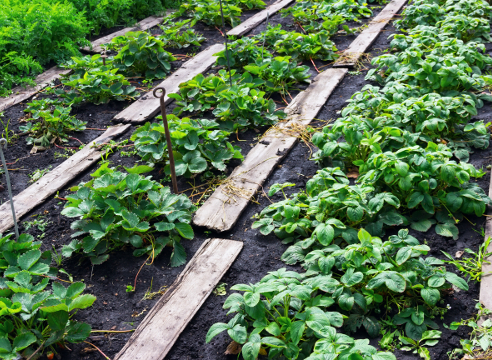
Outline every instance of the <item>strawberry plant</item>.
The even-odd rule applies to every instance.
[[[204,36],[198,33],[192,28],[196,23],[195,19],[190,19],[179,22],[173,22],[171,18],[165,18],[163,23],[159,25],[163,33],[157,37],[164,43],[164,47],[168,48],[178,48],[176,49],[186,48],[192,45],[196,46],[200,46],[201,43],[206,40]]]
[[[335,59],[339,56],[335,53],[338,51],[333,42],[329,40],[330,35],[326,30],[321,30],[315,33],[305,34],[283,30],[281,28],[281,23],[276,26],[269,26],[266,31],[256,36],[259,41],[265,40],[277,53],[282,55],[291,56],[293,60],[320,59],[324,61],[330,61]]]
[[[369,339],[356,340],[335,330],[343,325],[343,316],[338,312],[325,310],[334,304],[334,300],[326,295],[335,280],[320,276],[304,280],[302,275],[284,268],[266,275],[258,284],[237,284],[230,289],[243,292],[231,294],[224,304],[224,309],[230,309],[228,314],[236,314],[228,323],[215,323],[209,330],[206,337],[206,342],[210,342],[217,335],[226,330],[232,340],[241,345],[241,355],[246,360],[256,360],[259,354],[268,355],[268,359],[302,359],[311,360],[332,359],[397,360],[392,353],[379,352],[369,344]]]
[[[171,193],[169,188],[161,185],[149,177],[139,175],[152,169],[146,166],[137,166],[128,170],[127,174],[108,168],[109,163],[105,163],[91,175],[93,179],[87,183],[72,188],[73,193],[67,197],[68,201],[61,214],[70,218],[79,218],[72,223],[71,228],[78,231],[71,236],[77,239],[62,248],[63,255],[69,257],[75,252],[88,257],[93,264],[100,264],[107,260],[111,252],[126,246],[134,247],[134,256],[148,255],[153,258],[159,255],[166,246],[172,246],[171,266],[180,266],[186,262],[186,253],[180,242],[182,238],[193,240],[194,234],[190,224],[191,216],[195,209],[190,200],[184,195],[176,195]]]
[[[58,346],[63,347],[67,343],[81,343],[91,334],[91,328],[88,324],[72,319],[78,310],[90,307],[96,299],[93,295],[83,293],[85,286],[82,282],[71,283],[68,288],[57,281],[58,268],[51,267],[52,257],[50,250],[44,252],[40,250],[42,243],[34,240],[31,235],[22,234],[16,242],[11,235],[0,236],[0,267],[2,274],[0,281],[0,304],[2,309],[0,313],[0,358],[5,359],[16,359],[33,357],[35,351],[39,356],[46,352],[56,352]]]
[[[145,76],[146,79],[165,78],[171,69],[171,62],[177,60],[172,54],[164,50],[165,43],[159,39],[146,32],[139,31],[135,32],[129,32],[124,35],[114,38],[108,47],[113,50],[119,53],[112,58],[112,64],[121,72],[131,76]]]
[[[29,104],[24,111],[29,114],[29,118],[25,120],[28,124],[20,126],[20,130],[25,134],[29,135],[26,140],[28,145],[33,145],[38,149],[49,148],[52,143],[60,143],[68,141],[68,133],[74,131],[81,131],[85,130],[86,122],[78,120],[75,116],[70,116],[71,106],[66,107],[61,101],[48,99],[34,100]]]
[[[210,1],[202,0],[192,0],[189,2],[181,4],[179,10],[175,13],[175,17],[182,16],[192,17],[198,21],[203,21],[205,24],[215,26],[221,26],[222,20],[219,1],[217,0]],[[223,2],[223,9],[224,21],[228,23],[233,27],[239,25],[241,15],[243,10],[261,9],[265,8],[265,3],[261,0],[228,0]]]
[[[266,49],[258,45],[263,42],[260,35],[256,39],[247,37],[239,39],[229,44],[228,50],[229,61],[224,50],[213,55],[217,57],[216,65],[226,66],[229,64],[232,68],[241,69],[246,65],[253,63],[260,59],[271,58],[272,54]]]
[[[175,160],[176,175],[190,176],[205,171],[209,165],[221,171],[226,170],[226,162],[232,158],[243,159],[239,148],[232,146],[227,140],[230,133],[220,129],[219,124],[215,121],[205,119],[197,120],[186,118],[180,119],[173,115],[168,115],[168,121]],[[167,148],[164,127],[162,121],[158,123],[147,123],[136,130],[130,139],[135,142],[135,148],[139,156],[151,166],[157,164],[166,165],[168,161]],[[168,164],[165,171],[169,172]]]
[[[213,109],[213,113],[222,123],[222,128],[231,131],[251,126],[255,127],[275,124],[280,119],[285,117],[284,113],[276,110],[276,105],[272,99],[266,100],[264,91],[258,89],[266,83],[262,80],[253,78],[249,73],[237,74],[232,70],[233,86],[229,86],[229,73],[221,69],[219,76],[213,75],[206,77],[201,74],[197,75],[190,81],[180,84],[179,93],[168,95],[176,100],[176,106],[173,111],[178,115],[185,111],[189,112],[202,113]]]
[[[297,66],[296,62],[291,61],[291,57],[287,56],[283,57],[267,58],[262,60],[260,59],[255,62],[255,64],[244,66],[244,69],[252,74],[265,81],[264,88],[270,92],[279,92],[283,94],[287,93],[289,88],[291,88],[294,84],[302,82],[309,82],[310,75],[309,72],[309,67],[305,65]]]
[[[71,99],[80,98],[93,103],[98,104],[106,103],[113,99],[121,101],[134,99],[138,94],[135,87],[130,85],[130,82],[121,74],[117,74],[118,68],[112,68],[111,63],[106,66],[101,65],[97,67],[93,67],[88,63],[89,68],[86,70],[83,69],[84,65],[74,59],[74,63],[69,63],[65,66],[69,68],[75,67],[76,71],[73,74],[66,76],[62,79],[62,84],[71,89],[67,92],[63,90],[57,90],[56,93],[61,96]],[[87,62],[91,63],[95,62],[99,64],[99,60],[87,59]]]
[[[402,19],[394,21],[396,28],[413,28],[420,25],[434,25],[445,17],[445,10],[440,5],[440,0],[415,0],[404,9]]]

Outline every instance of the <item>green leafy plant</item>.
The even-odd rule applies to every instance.
[[[452,330],[456,330],[461,326],[466,326],[472,329],[469,334],[469,338],[460,339],[461,348],[454,349],[449,355],[450,359],[455,360],[461,358],[464,354],[473,357],[471,358],[489,357],[492,353],[492,321],[488,318],[482,321],[480,320],[490,316],[491,311],[478,302],[475,307],[478,311],[477,315],[472,318],[451,323],[449,327]]]
[[[316,33],[304,34],[292,31],[282,30],[281,24],[274,26],[268,26],[266,31],[256,36],[260,42],[263,38],[279,55],[291,56],[293,60],[320,59],[324,61],[330,61],[335,60],[338,56],[336,53],[338,50],[333,42],[329,40],[330,34],[325,30],[316,31]]]
[[[328,284],[320,277],[303,280],[301,275],[295,272],[281,269],[265,276],[259,283],[247,285],[241,284],[235,285],[230,289],[243,292],[243,294],[234,293],[228,297],[224,304],[224,309],[230,309],[228,314],[237,314],[227,323],[216,323],[208,331],[205,341],[209,342],[221,332],[226,331],[233,341],[242,345],[241,353],[244,360],[255,360],[259,354],[268,355],[269,360],[281,358],[315,360],[330,358],[338,358],[374,360],[378,359],[393,360],[397,359],[391,353],[379,352],[369,344],[368,339],[356,340],[335,330],[343,325],[343,316],[337,311],[326,311],[335,301],[325,294]]]
[[[82,98],[90,102],[97,104],[106,103],[114,99],[120,101],[134,99],[138,94],[134,86],[130,86],[130,82],[121,74],[117,74],[118,68],[112,68],[109,63],[108,66],[90,67],[86,70],[79,68],[82,66],[73,59],[74,63],[67,64],[68,68],[74,67],[77,71],[62,80],[62,84],[73,89],[67,93],[63,90],[57,90],[56,93],[61,96],[71,99],[78,98]]]
[[[482,265],[491,263],[486,260],[492,253],[487,251],[492,238],[488,237],[485,242],[480,245],[477,252],[476,252],[466,247],[463,251],[471,256],[459,260],[454,258],[449,254],[443,251],[443,254],[450,260],[445,262],[454,265],[460,271],[464,274],[468,275],[469,279],[475,281],[479,282],[484,274],[482,270]]]
[[[0,330],[1,358],[6,359],[17,359],[21,357],[29,358],[36,352],[40,355],[47,351],[56,352],[55,344],[64,347],[65,343],[78,343],[84,341],[90,334],[91,328],[88,324],[72,319],[78,310],[90,307],[96,299],[93,295],[83,293],[85,285],[79,282],[71,284],[68,288],[56,281],[58,269],[49,266],[52,260],[50,251],[40,252],[41,242],[34,241],[31,235],[22,234],[16,242],[12,237],[12,233],[0,238],[0,268],[2,272],[2,277],[0,281],[0,304],[2,309],[0,313]],[[46,289],[50,285],[52,289]]]
[[[241,38],[229,43],[228,48],[228,54],[223,50],[213,55],[217,57],[216,65],[226,66],[229,64],[230,67],[238,69],[242,69],[242,67],[251,63],[255,63],[258,59],[271,58],[272,54],[264,47],[259,45],[263,40],[260,35],[256,39],[247,37]]]
[[[119,36],[113,39],[109,46],[110,49],[118,51],[117,55],[113,57],[112,64],[121,72],[133,76],[144,76],[148,79],[160,78],[165,78],[171,69],[171,62],[177,60],[172,54],[164,50],[165,43],[161,40],[143,31],[129,32],[123,36]]]
[[[128,245],[134,248],[134,256],[148,255],[153,258],[159,255],[166,246],[172,246],[171,266],[180,266],[186,262],[186,252],[180,243],[181,238],[193,239],[194,233],[190,225],[191,215],[195,208],[186,196],[171,194],[170,189],[140,174],[149,171],[148,166],[137,166],[128,170],[127,174],[109,168],[109,163],[105,163],[91,175],[95,179],[73,188],[74,193],[68,196],[62,215],[72,218],[79,218],[71,224],[71,228],[78,231],[71,236],[77,238],[62,248],[63,255],[69,257],[74,252],[81,252],[90,259],[93,264],[100,264],[108,259],[110,252]]]
[[[158,38],[162,41],[165,47],[181,49],[182,48],[187,48],[192,45],[199,46],[206,39],[203,35],[195,32],[195,31],[192,27],[196,25],[196,20],[192,20],[190,19],[179,22],[175,22],[170,18],[166,18],[159,26],[163,32]]]
[[[285,118],[285,113],[276,110],[275,101],[266,98],[266,93],[260,90],[263,85],[268,86],[264,81],[253,77],[248,73],[238,74],[234,71],[231,72],[233,86],[229,86],[229,73],[221,69],[218,76],[212,75],[206,77],[201,74],[197,75],[190,81],[180,84],[179,93],[168,95],[176,100],[176,106],[172,112],[178,115],[185,111],[201,114],[213,109],[213,113],[222,124],[221,128],[231,131],[251,126],[273,125],[280,119]]]
[[[41,169],[37,169],[35,170],[30,174],[29,175],[30,180],[28,181],[31,183],[33,183],[39,180],[51,170],[51,166],[46,167],[48,168]]]
[[[215,121],[205,119],[195,120],[184,118],[180,119],[173,115],[168,115],[168,121],[175,160],[175,169],[178,176],[184,175],[189,177],[193,174],[204,172],[209,165],[223,172],[226,168],[226,162],[232,158],[243,159],[240,149],[231,145],[227,140],[230,133],[220,129],[219,124]],[[136,130],[130,139],[135,142],[135,148],[139,156],[151,166],[158,164],[165,166],[166,173],[170,173],[168,162],[168,153],[164,127],[162,121],[158,123],[147,123]]]
[[[203,21],[205,24],[215,26],[221,26],[222,20],[219,1],[215,0],[211,1],[201,0],[194,0],[182,4],[175,16],[185,16],[192,17],[198,21]],[[255,0],[251,1],[245,0],[229,0],[223,2],[223,10],[224,20],[233,27],[237,26],[240,22],[240,17],[244,9],[250,10],[255,9],[261,9],[265,7],[265,3],[261,0]]]
[[[28,124],[20,126],[20,130],[25,134],[29,134],[26,140],[28,145],[34,145],[39,150],[48,148],[54,143],[58,143],[67,142],[69,137],[69,132],[76,131],[82,131],[86,129],[87,122],[81,121],[74,116],[70,115],[72,109],[70,105],[65,107],[62,101],[45,98],[47,99],[34,100],[27,106],[24,112],[28,113],[26,121]]]
[[[422,358],[426,360],[431,360],[430,352],[425,346],[434,346],[438,343],[442,333],[436,330],[431,330],[423,332],[421,340],[414,340],[410,338],[406,337],[400,337],[400,341],[407,346],[401,347],[401,351],[413,351],[413,353],[417,354]]]
[[[398,313],[393,316],[393,325],[405,325],[405,335],[416,341],[420,340],[427,328],[438,329],[437,324],[431,320],[436,312],[436,307],[441,298],[441,292],[454,285],[464,290],[468,289],[467,283],[455,274],[446,270],[443,261],[432,257],[423,257],[431,249],[427,246],[419,244],[418,240],[408,234],[408,230],[400,230],[397,235],[390,236],[388,241],[383,243],[380,238],[372,236],[362,228],[358,233],[357,240],[344,248],[333,244],[311,252],[305,256],[303,266],[309,275],[318,274],[331,278],[329,292],[341,309],[350,313],[345,325],[349,331],[355,332],[362,325],[371,337],[378,337],[380,330],[380,325],[373,315],[381,313],[381,304],[385,303],[386,312],[388,316],[392,306],[398,309]],[[320,231],[326,231],[320,227]]]
[[[309,71],[309,67],[305,65],[297,66],[296,62],[292,61],[290,56],[283,57],[267,58],[262,60],[260,59],[254,63],[243,67],[245,70],[265,81],[264,85],[267,91],[272,92],[279,92],[283,94],[287,93],[289,88],[291,88],[294,84],[302,82],[309,82],[308,80],[310,76]]]

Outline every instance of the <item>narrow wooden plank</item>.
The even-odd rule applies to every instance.
[[[179,336],[229,268],[243,247],[243,242],[221,239],[208,239],[202,245],[193,258],[171,286],[155,305],[138,327],[122,350],[115,356],[114,360],[160,360],[165,357]]]
[[[80,173],[99,160],[104,152],[94,145],[103,144],[116,137],[124,133],[131,125],[120,125],[109,128],[99,137],[72,156],[19,194],[13,198],[17,220],[34,208],[42,203],[50,196],[54,194]],[[11,228],[14,225],[9,200],[0,206],[0,234]]]
[[[103,50],[102,45],[111,42],[115,37],[124,35],[128,32],[133,31],[143,31],[151,28],[161,23],[164,17],[151,16],[144,19],[136,24],[136,26],[132,27],[125,28],[121,30],[107,35],[96,40],[92,42],[92,49],[89,47],[85,47],[81,50],[92,53],[101,53]]]
[[[34,95],[39,91],[46,87],[51,83],[62,75],[70,72],[70,70],[62,69],[56,66],[55,66],[37,76],[35,80],[37,86],[33,87],[29,86],[25,88],[21,86],[18,86],[12,89],[13,94],[6,98],[0,98],[0,112],[25,100]]]
[[[248,154],[243,163],[234,170],[226,181],[222,184],[196,213],[193,222],[196,226],[203,226],[218,231],[226,231],[231,229],[234,225],[254,194],[258,191],[264,182],[283,158],[297,142],[297,137],[292,134],[297,126],[307,126],[316,116],[331,94],[349,69],[343,68],[327,70],[318,75],[307,89],[296,96],[286,109],[288,116],[287,120],[272,128]]]
[[[492,310],[492,256],[488,256],[482,264],[482,276],[480,284],[480,288],[479,299],[480,303],[486,307],[487,309]],[[489,206],[487,210],[487,215],[485,223],[485,235],[484,242],[490,237],[492,237],[492,208]],[[489,191],[488,196],[491,197],[492,195],[492,173],[491,176],[489,186]],[[486,252],[492,252],[492,242],[487,248]]]
[[[398,12],[399,12],[407,0],[392,0],[369,24],[367,28],[361,32],[358,36],[343,53],[339,59],[334,63],[333,67],[340,67],[355,66],[360,58],[374,42],[379,34],[393,17]]]
[[[266,20],[267,16],[272,17],[276,12],[292,3],[295,0],[278,0],[272,4],[265,9],[261,11],[249,18],[245,21],[229,31],[227,34],[229,36],[241,36],[248,32],[257,26],[265,20]]]
[[[223,44],[216,44],[207,48],[185,63],[161,83],[156,87],[164,87],[166,90],[165,103],[168,104],[174,100],[167,95],[179,92],[179,85],[182,83],[192,79],[193,77],[210,69],[217,59],[212,55],[225,49]],[[153,96],[153,90],[151,90],[114,117],[114,121],[137,123],[143,122],[159,113],[160,109],[160,99]]]

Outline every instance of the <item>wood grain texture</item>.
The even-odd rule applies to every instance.
[[[399,12],[407,0],[392,0],[368,25],[366,29],[361,32],[358,36],[342,54],[340,58],[334,63],[333,67],[340,67],[355,66],[360,58],[374,42],[379,34],[393,17],[398,12]]]
[[[127,131],[130,125],[117,125],[119,126],[110,127],[106,132],[79,151],[19,194],[13,198],[17,220],[34,208],[42,203],[50,196],[54,194],[83,171],[99,160],[104,151],[100,151],[100,147],[93,146],[106,143]],[[0,234],[14,226],[10,205],[10,201],[3,203],[0,207]]]
[[[265,9],[259,12],[248,19],[228,32],[227,33],[228,36],[241,36],[248,32],[257,26],[265,20],[266,20],[267,16],[272,17],[276,12],[292,3],[295,0],[278,0],[269,6]]]
[[[194,224],[218,231],[226,231],[231,229],[234,225],[254,194],[258,191],[264,182],[282,159],[296,143],[295,127],[308,125],[318,113],[332,92],[343,78],[348,70],[343,68],[328,69],[317,76],[306,90],[298,94],[285,110],[288,115],[287,120],[270,129],[261,140],[248,154],[243,163],[234,170],[226,181],[222,184],[196,213],[193,220]]]
[[[35,82],[37,85],[34,87],[29,86],[25,88],[19,86],[12,89],[13,94],[6,98],[0,98],[0,112],[29,98],[47,86],[62,75],[70,72],[70,70],[62,69],[56,66],[44,72],[36,77]]]
[[[92,49],[89,47],[85,47],[81,49],[91,53],[101,53],[103,50],[102,45],[111,42],[111,40],[118,36],[122,36],[131,31],[143,31],[151,28],[161,23],[163,18],[163,17],[152,16],[142,20],[133,27],[129,27],[113,33],[107,35],[96,40],[92,42]]]
[[[168,104],[174,100],[168,97],[168,94],[179,92],[179,85],[184,82],[190,80],[197,75],[206,71],[212,67],[216,58],[212,55],[225,49],[223,44],[216,44],[207,48],[185,63],[177,70],[171,74],[161,83],[156,87],[164,87],[166,90],[165,103]],[[137,123],[143,122],[156,115],[160,112],[160,99],[153,96],[153,90],[151,90],[114,117],[114,121]]]
[[[171,286],[154,306],[119,353],[115,356],[114,360],[160,360],[165,357],[183,330],[216,286],[242,249],[243,243],[239,241],[220,239],[207,239]]]

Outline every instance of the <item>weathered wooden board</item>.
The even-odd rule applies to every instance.
[[[234,225],[254,194],[258,191],[263,183],[273,171],[276,166],[294,145],[297,141],[297,137],[292,133],[297,126],[307,126],[318,113],[332,92],[343,78],[349,69],[343,68],[336,69],[328,69],[317,76],[306,90],[298,94],[285,110],[288,115],[286,122],[282,122],[279,126],[272,128],[248,154],[243,163],[234,170],[226,181],[222,184],[196,213],[193,221],[194,225],[203,226],[218,231],[226,231],[231,229]],[[290,134],[286,131],[290,129]]]
[[[271,18],[276,12],[292,3],[295,0],[278,0],[272,4],[265,9],[259,12],[248,19],[228,32],[227,33],[228,36],[241,36],[248,32],[254,28],[267,19],[267,15]]]
[[[368,28],[362,31],[358,36],[342,54],[340,58],[335,62],[333,66],[340,67],[355,66],[362,55],[363,55],[376,39],[379,34],[393,17],[403,6],[407,0],[393,0],[368,24]]]
[[[485,260],[482,265],[482,276],[480,286],[479,300],[487,309],[492,310],[492,256],[488,256]],[[489,207],[487,210],[487,215],[485,225],[485,241],[490,237],[492,237],[492,209]],[[489,186],[489,192],[488,196],[492,198],[492,176]],[[487,249],[486,252],[492,252],[492,242]]]
[[[212,55],[225,49],[223,44],[216,44],[207,48],[185,63],[161,83],[156,87],[164,87],[166,90],[165,103],[168,104],[174,100],[167,95],[179,92],[179,85],[184,82],[190,80],[195,76],[206,71],[212,67],[217,59]],[[153,90],[147,93],[140,98],[114,117],[114,121],[137,123],[143,122],[159,113],[160,109],[160,99],[153,96]]]
[[[99,160],[103,152],[98,148],[92,145],[97,145],[106,143],[125,132],[131,125],[120,125],[109,128],[99,137],[72,156],[19,194],[13,198],[17,220],[31,210],[45,201],[50,196],[54,194],[80,173]],[[0,234],[11,228],[14,225],[10,205],[10,201],[3,203],[0,207]]]
[[[216,286],[242,249],[243,243],[239,241],[220,239],[207,239],[172,285],[154,306],[138,327],[122,350],[115,356],[114,360],[160,360],[165,357],[183,330]]]
[[[115,37],[124,35],[128,32],[133,31],[141,31],[149,29],[161,23],[163,18],[163,17],[152,16],[147,18],[146,18],[136,24],[136,26],[132,27],[125,28],[121,30],[107,35],[96,40],[92,42],[92,49],[89,47],[84,47],[83,50],[87,52],[96,53],[101,53],[103,50],[102,45],[110,42]]]
[[[51,83],[62,75],[70,72],[70,70],[62,69],[56,66],[44,72],[36,77],[35,81],[37,85],[34,87],[29,86],[25,88],[19,86],[12,89],[13,94],[6,98],[0,98],[0,112],[27,99],[35,94],[39,91],[46,87]]]

